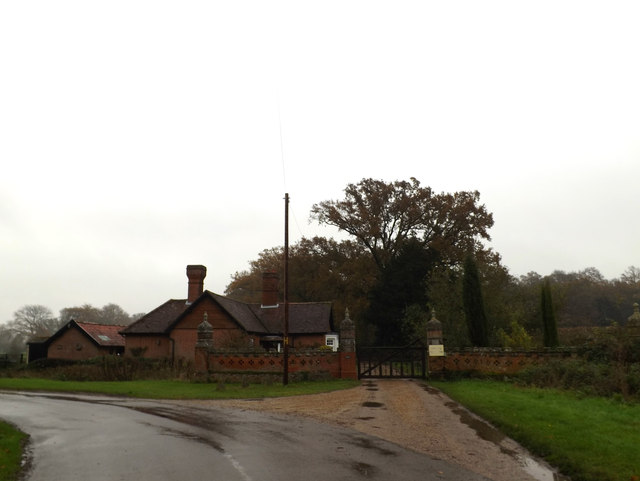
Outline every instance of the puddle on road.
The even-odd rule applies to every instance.
[[[361,404],[364,407],[374,407],[372,408],[383,407],[384,405],[384,404],[379,402],[366,401]]]
[[[556,472],[551,468],[542,464],[529,456],[515,455],[516,459],[522,464],[524,471],[539,481],[572,481],[569,477],[560,474]]]
[[[210,446],[217,451],[224,454],[225,452],[224,448],[219,444],[214,441],[199,435],[165,427],[161,429],[163,434],[193,441]],[[152,424],[148,424],[150,427],[156,427]]]
[[[502,452],[516,459],[527,473],[539,481],[571,481],[569,477],[559,474],[552,468],[545,463],[536,459],[529,455],[509,449],[503,446],[502,442],[506,437],[503,433],[483,420],[474,416],[455,402],[448,402],[444,404],[460,417],[460,421],[474,430],[479,437],[498,446]]]
[[[375,440],[366,438],[359,436],[350,436],[349,443],[355,446],[368,450],[376,451],[379,454],[385,456],[397,456],[398,453],[389,449],[385,447],[379,446]]]
[[[441,393],[442,392],[437,389],[425,384],[421,387],[427,392],[434,395],[440,395]]]
[[[360,475],[368,478],[370,477],[374,477],[377,469],[373,466],[366,463],[358,462],[354,462],[352,465],[352,469]]]
[[[502,452],[506,454],[513,455],[517,454],[513,451],[505,448],[500,444],[506,437],[503,433],[493,427],[484,421],[471,415],[470,412],[460,407],[457,403],[451,402],[446,402],[445,405],[451,409],[451,411],[458,415],[462,423],[473,429],[480,438],[490,442],[499,446]]]

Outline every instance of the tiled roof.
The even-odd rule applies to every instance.
[[[81,329],[98,344],[101,346],[120,346],[124,347],[125,343],[124,337],[120,335],[119,332],[124,326],[96,324],[80,322],[76,322],[77,326]]]
[[[124,329],[120,331],[123,335],[132,334],[158,334],[163,333],[186,311],[189,306],[186,302],[186,298],[181,300],[170,300],[161,305]]]
[[[202,295],[190,305],[186,305],[186,300],[169,300],[120,332],[125,335],[132,334],[165,334],[194,306],[206,297],[210,297],[237,322],[247,332],[259,334],[273,334],[282,333],[284,306],[263,308],[256,304],[249,304],[231,299],[205,290]],[[331,323],[331,302],[321,302],[317,303],[289,303],[289,334],[305,334],[331,332],[332,328]]]
[[[64,325],[44,342],[43,345],[50,345],[56,339],[63,335],[69,328],[77,327],[82,333],[88,337],[99,346],[104,347],[125,347],[125,341],[120,332],[124,326],[89,323],[85,322],[78,322],[72,319]]]
[[[265,325],[252,309],[251,305],[231,299],[226,297],[211,293],[212,296],[227,313],[243,327],[245,331],[255,333],[267,333],[268,329]]]
[[[289,303],[289,334],[310,334],[330,332],[332,330],[331,323],[331,302],[318,302],[314,303]],[[260,304],[250,306],[257,316],[261,318],[266,326],[269,333],[282,333],[283,329],[284,311],[284,305],[280,304],[277,308],[261,308]]]

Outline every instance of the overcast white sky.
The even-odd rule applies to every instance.
[[[204,287],[218,293],[264,249],[283,244],[284,192],[291,194],[291,243],[303,236],[335,234],[307,222],[312,203],[342,197],[345,184],[369,177],[390,181],[414,177],[437,191],[477,190],[495,220],[491,243],[513,275],[597,267],[607,279],[618,277],[630,265],[640,266],[640,6],[639,2],[399,1],[118,1],[61,1],[0,2],[0,321],[11,320],[13,312],[25,304],[42,304],[54,310],[87,303],[100,307],[113,301],[130,313],[147,312],[168,299],[186,297],[186,264],[197,263],[209,268]]]

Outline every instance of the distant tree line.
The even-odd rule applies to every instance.
[[[640,300],[640,269],[631,265],[618,279],[606,280],[595,267],[569,273],[557,271],[546,277],[534,272],[518,277],[512,276],[501,262],[500,255],[484,245],[493,222],[492,216],[479,201],[479,192],[435,193],[412,178],[408,181],[385,182],[371,179],[348,185],[343,199],[322,202],[312,207],[311,220],[334,226],[351,236],[346,240],[339,241],[322,237],[304,238],[289,248],[289,299],[295,302],[334,300],[335,320],[340,321],[346,307],[357,324],[360,344],[396,345],[409,342],[424,333],[424,327],[433,308],[443,324],[446,342],[451,348],[476,345],[526,347],[580,342],[586,334],[579,328],[623,324],[632,311],[632,303]],[[274,247],[262,251],[246,271],[236,272],[225,292],[230,297],[249,302],[260,302],[261,276],[264,271],[283,272],[283,247]],[[559,339],[549,329],[551,318]]]
[[[13,319],[0,325],[0,354],[15,354],[24,352],[28,340],[50,336],[71,319],[82,322],[117,325],[127,325],[140,318],[143,314],[130,315],[116,304],[111,303],[99,308],[87,304],[77,307],[62,308],[57,318],[48,307],[36,304],[23,306],[14,313]]]

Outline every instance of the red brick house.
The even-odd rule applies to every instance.
[[[42,345],[43,353],[46,348],[46,357],[50,359],[84,360],[101,356],[123,354],[125,349],[125,339],[118,333],[124,326],[88,323],[71,320],[45,341]]]
[[[204,290],[205,266],[191,265],[186,268],[188,280],[188,299],[175,299],[167,301],[120,332],[125,338],[125,356],[194,360],[198,325],[207,319],[213,329],[213,348],[217,350],[247,351],[260,347],[277,351],[282,342],[284,306],[278,302],[278,276],[274,273],[266,273],[263,277],[262,304],[252,304],[238,301]],[[290,347],[294,349],[317,347],[337,342],[337,336],[333,331],[332,302],[313,302],[309,303],[289,303],[289,331]]]

